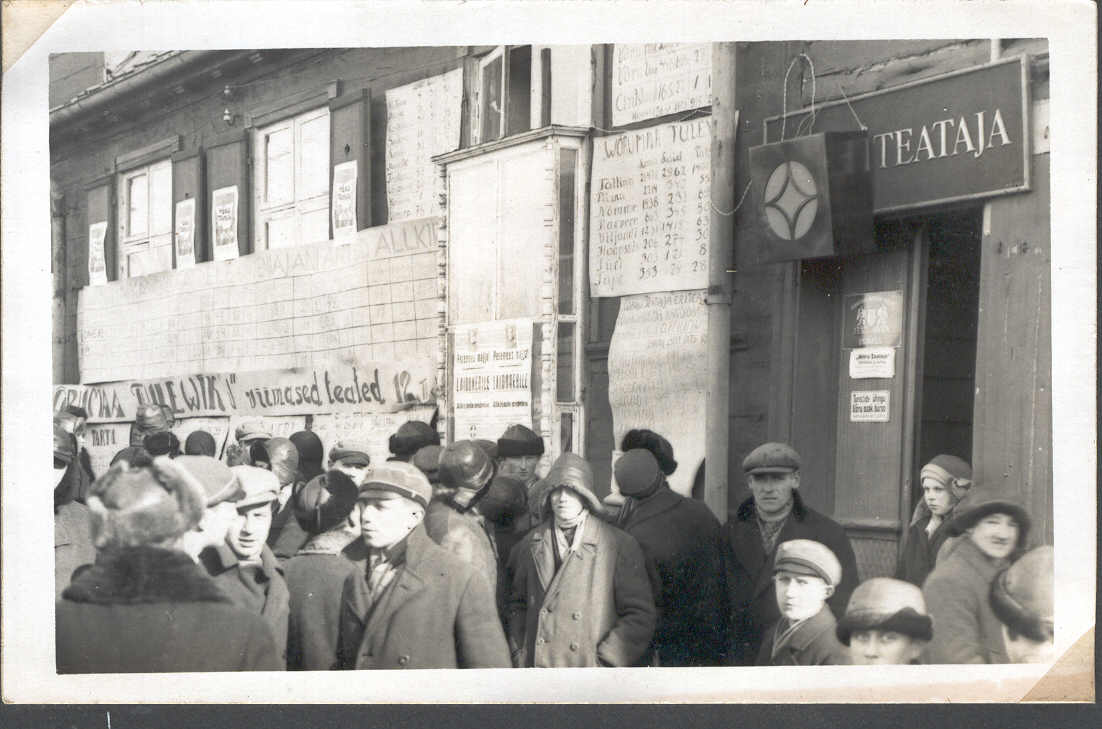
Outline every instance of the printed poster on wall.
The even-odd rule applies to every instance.
[[[615,44],[613,52],[612,96],[612,124],[618,126],[679,111],[709,106],[712,102],[711,97],[712,50],[710,44],[657,43],[653,44]]]
[[[890,390],[870,390],[868,391],[852,391],[850,399],[850,422],[890,422]]]
[[[678,468],[668,479],[672,489],[686,496],[690,495],[695,474],[704,457],[707,380],[707,312],[704,290],[626,296],[622,301],[608,352],[609,401],[612,409],[614,443],[617,448],[627,431],[634,428],[648,428],[660,434],[672,443]]]
[[[335,166],[333,171],[332,224],[334,240],[340,243],[347,243],[353,240],[357,230],[356,207],[356,195],[358,163],[355,159]]]
[[[190,198],[177,202],[175,208],[175,227],[174,236],[176,251],[176,269],[193,267],[195,260],[194,250],[195,228],[195,198]]]
[[[102,285],[107,283],[107,278],[105,252],[105,241],[107,226],[106,220],[89,225],[89,250],[88,259],[89,281],[90,285]]]
[[[708,117],[685,122],[665,124],[594,139],[590,211],[590,244],[589,269],[592,297],[607,297],[631,294],[707,288],[710,241],[711,131]]]
[[[453,392],[455,440],[482,438],[496,440],[510,424],[519,423],[532,428],[532,352],[533,322],[525,318],[456,326],[454,336]]]
[[[899,290],[852,294],[845,297],[844,323],[844,337],[843,346],[847,348],[857,348],[875,346],[884,346],[895,347],[901,345],[901,340],[903,313],[903,293]]]
[[[237,258],[239,254],[237,233],[238,227],[238,190],[237,185],[221,188],[213,190],[212,219],[212,232],[214,260],[228,260]]]
[[[893,378],[895,373],[895,349],[891,347],[864,347],[851,350],[849,364],[849,378],[854,379],[860,379]]]

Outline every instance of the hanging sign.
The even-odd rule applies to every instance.
[[[509,424],[517,423],[532,427],[532,353],[533,321],[524,319],[517,319],[456,326],[454,340],[453,390],[455,439],[497,439]]]
[[[176,202],[175,211],[175,223],[174,238],[176,250],[176,269],[193,267],[195,260],[194,250],[195,228],[195,212],[196,208],[195,197]]]
[[[90,285],[102,285],[107,283],[107,278],[105,252],[105,242],[107,226],[106,220],[89,225],[89,250],[88,259],[89,281]]]
[[[894,377],[895,371],[895,349],[891,347],[863,347],[851,350],[849,364],[849,375],[851,379],[888,378]]]
[[[212,219],[212,234],[214,254],[214,260],[228,260],[237,258],[239,254],[237,233],[238,227],[238,190],[237,185],[221,188],[213,190]]]
[[[352,241],[357,230],[356,209],[356,194],[358,166],[357,159],[335,165],[333,172],[332,223],[334,240],[339,243],[346,243]]]
[[[875,346],[897,347],[901,345],[903,302],[902,291],[896,290],[852,294],[845,296],[843,347],[848,348],[857,348]]]
[[[711,44],[656,43],[652,44],[615,44],[613,51],[612,94],[612,124],[618,126],[679,111],[709,106],[711,102]]]
[[[890,422],[890,390],[869,390],[867,391],[851,391],[850,396],[850,422]]]

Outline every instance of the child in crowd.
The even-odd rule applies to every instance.
[[[916,586],[904,581],[888,578],[874,578],[864,582],[854,591],[844,615],[837,625],[836,634],[840,642],[849,648],[850,662],[855,665],[880,665],[917,663],[919,655],[932,637],[932,621],[928,615],[921,590]]]
[[[972,483],[972,470],[969,464],[959,457],[943,454],[935,457],[921,469],[920,476],[924,497],[916,504],[910,525],[905,535],[904,545],[895,577],[921,587],[935,565],[938,552],[948,537],[948,524],[952,520],[954,509],[961,498],[966,494]]]

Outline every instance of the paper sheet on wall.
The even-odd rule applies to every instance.
[[[458,69],[386,91],[387,120],[385,172],[389,222],[439,214],[437,195],[440,191],[439,175],[431,157],[459,147],[463,83],[462,69]]]
[[[622,301],[608,352],[609,401],[612,409],[614,444],[618,447],[627,431],[634,428],[648,428],[660,434],[672,443],[678,468],[668,479],[674,491],[690,496],[695,472],[704,458],[707,379],[707,313],[704,290],[626,296]]]
[[[352,241],[357,229],[356,204],[358,164],[356,159],[336,165],[333,170],[332,215],[332,224],[334,240],[339,243],[346,243]]]
[[[175,215],[174,237],[176,257],[176,268],[179,269],[192,267],[195,262],[194,249],[195,227],[195,198],[190,198],[176,202]]]
[[[711,69],[712,53],[711,44],[658,43],[654,44],[615,44],[613,54],[612,92],[612,124],[618,126],[679,111],[711,105]]]
[[[366,444],[372,465],[385,462],[390,455],[389,446],[389,439],[404,422],[414,420],[427,423],[431,421],[436,406],[418,406],[402,412],[390,413],[337,413],[318,415],[313,418],[311,429],[322,441],[326,455],[333,445],[341,440],[352,439]]]
[[[239,209],[238,204],[238,187],[234,185],[214,190],[212,194],[212,235],[215,260],[228,260],[237,258],[239,254],[237,230]]]
[[[107,283],[107,278],[105,252],[105,241],[107,225],[106,220],[89,225],[89,248],[88,261],[89,281],[90,285],[101,285]]]
[[[533,322],[526,318],[457,326],[454,336],[453,388],[455,439],[498,439],[508,425],[518,423],[532,428],[532,382],[533,360],[532,354]]]

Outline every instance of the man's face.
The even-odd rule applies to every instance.
[[[425,510],[418,503],[391,492],[383,491],[369,491],[359,499],[361,532],[364,543],[370,547],[384,549],[403,539],[422,519]]]
[[[341,459],[330,463],[330,469],[340,471],[349,477],[357,487],[362,486],[366,479],[369,468],[369,466],[358,462],[350,462],[346,459]]]
[[[767,516],[783,513],[791,498],[791,494],[799,485],[799,471],[789,471],[787,472],[772,472],[748,474],[748,481],[757,509]]]
[[[944,516],[951,510],[954,504],[954,498],[951,490],[942,483],[932,478],[926,478],[922,480],[922,485],[924,496],[924,500],[931,513],[937,516]]]
[[[774,576],[777,603],[783,615],[790,620],[797,621],[812,617],[820,611],[825,601],[833,592],[833,588],[824,580],[819,577],[796,573],[781,569]]]
[[[1020,530],[1017,520],[1009,514],[994,513],[981,518],[972,529],[967,530],[969,537],[987,556],[996,559],[1007,558],[1016,547]]]
[[[535,475],[535,471],[540,459],[540,456],[530,455],[524,456],[512,456],[502,458],[499,472],[504,475],[512,477],[523,482],[527,481]]]
[[[1054,650],[1054,641],[1037,642],[1025,636],[1019,635],[1013,636],[1004,624],[1002,631],[1007,654],[1011,663],[1050,663],[1056,658]]]
[[[271,503],[248,507],[237,512],[236,517],[230,524],[225,539],[239,559],[244,560],[254,559],[259,557],[267,539],[273,516]]]
[[[871,629],[867,630],[856,630],[851,633],[849,649],[852,665],[894,665],[907,664],[916,659],[922,650],[922,644],[908,636],[895,631],[887,630]]]

